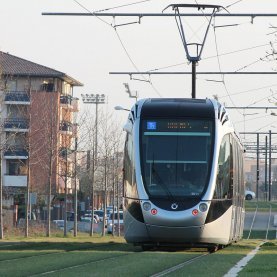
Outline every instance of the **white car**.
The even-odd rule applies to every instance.
[[[109,216],[107,223],[107,233],[112,233],[113,225],[112,226],[113,220],[113,213],[110,213]],[[123,211],[119,211],[119,222],[120,226],[123,226]],[[114,227],[118,226],[118,214],[117,211],[114,215]]]
[[[91,222],[92,215],[90,214],[83,214],[85,215],[81,216],[81,221],[84,222]],[[100,220],[98,216],[99,215],[94,214],[94,223],[98,223]]]
[[[251,200],[255,198],[255,193],[254,192],[249,190],[245,190],[245,199],[247,200]]]

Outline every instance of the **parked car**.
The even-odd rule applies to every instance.
[[[109,216],[107,223],[107,233],[112,233],[113,221],[113,213],[110,213]],[[119,221],[120,227],[123,227],[123,211],[119,211]],[[118,223],[118,215],[117,211],[114,215],[114,226],[116,227]]]
[[[249,190],[245,190],[245,199],[247,200],[251,200],[255,198],[255,193],[254,192]]]
[[[103,220],[104,211],[100,210],[94,210],[94,214],[98,216],[100,221],[102,222]]]
[[[84,222],[91,222],[92,215],[90,214],[83,214],[85,215],[81,216],[81,221]],[[98,215],[96,214],[94,214],[94,223],[98,223],[100,220]]]
[[[114,212],[113,211],[117,212],[117,207],[115,206],[116,207],[111,206],[107,206],[106,213],[107,213],[107,217],[109,217],[110,214]]]
[[[53,220],[54,225],[55,223],[56,228],[63,230],[64,228],[64,220]]]

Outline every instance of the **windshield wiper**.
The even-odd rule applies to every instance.
[[[151,166],[151,170],[152,174],[156,177],[159,183],[157,184],[160,185],[166,194],[166,195],[168,199],[172,199],[174,198],[168,187],[166,185],[162,180],[161,178],[155,169],[154,164],[154,156],[152,162]]]

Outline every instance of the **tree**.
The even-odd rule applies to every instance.
[[[112,193],[113,207],[115,204],[115,175],[116,177],[115,169],[118,169],[118,158],[117,156],[120,149],[120,145],[123,145],[122,140],[122,130],[121,125],[116,119],[113,113],[104,113],[102,117],[100,132],[100,156],[102,156],[103,163],[102,164],[103,169],[102,171],[103,175],[102,178],[104,186],[103,190],[104,214],[106,214],[107,200],[107,195],[108,191]],[[102,234],[105,235],[105,229],[103,225]],[[114,215],[112,224],[114,225]]]
[[[123,134],[121,124],[113,113],[109,113],[100,109],[98,119],[98,145],[97,162],[94,160],[96,155],[93,154],[88,156],[86,169],[83,168],[81,182],[81,189],[87,196],[90,195],[93,200],[97,195],[92,196],[93,192],[102,193],[102,202],[101,202],[103,209],[106,209],[108,201],[107,196],[112,195],[112,203],[115,205],[115,190],[119,191],[119,183],[122,171],[119,169],[122,168],[122,155],[121,155],[123,146],[122,137]],[[85,111],[83,118],[86,119],[81,127],[80,133],[83,138],[82,145],[82,149],[88,149],[89,153],[91,154],[90,150],[95,150],[95,130],[96,132],[95,124],[91,124],[91,122],[95,122],[95,117],[93,116],[91,111]],[[99,204],[92,200],[92,209]],[[117,200],[116,202],[119,203],[119,193],[117,193]],[[105,230],[103,225],[102,232],[104,234]]]

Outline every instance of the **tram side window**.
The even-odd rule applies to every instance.
[[[217,177],[216,182],[216,186],[214,195],[214,199],[227,199],[231,197],[230,193],[231,181],[231,163],[232,159],[229,135],[225,135],[221,143],[220,147],[218,163]]]

